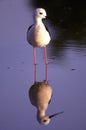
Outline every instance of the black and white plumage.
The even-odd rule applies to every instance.
[[[28,28],[27,33],[27,39],[28,43],[32,45],[34,48],[34,64],[36,64],[36,47],[44,47],[44,51],[45,59],[46,64],[48,64],[48,61],[46,49],[46,45],[48,45],[51,39],[50,36],[50,32],[49,34],[48,30],[44,24],[43,25],[42,19],[46,18],[47,15],[45,9],[41,8],[37,8],[34,13],[33,16],[34,20],[34,24],[33,24]]]
[[[41,8],[37,8],[34,13],[34,17],[33,15],[34,19],[34,24],[33,24],[28,28],[27,35],[27,40],[32,46],[37,47],[43,47],[49,44],[51,38],[50,37],[50,33],[49,35],[48,28],[47,30],[44,24],[43,25],[42,19],[46,18],[47,15],[45,10]]]

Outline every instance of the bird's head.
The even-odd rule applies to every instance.
[[[45,116],[38,118],[40,117],[37,118],[39,123],[42,125],[48,125],[50,122],[52,117],[53,117],[60,114],[64,113],[64,111],[60,112],[59,112],[49,116],[45,115]]]
[[[45,115],[45,116],[38,118],[38,122],[42,125],[48,125],[49,124],[51,119],[50,120],[49,116]]]
[[[37,17],[41,18],[42,19],[46,18],[47,15],[45,9],[41,8],[37,8],[34,13],[34,16]]]

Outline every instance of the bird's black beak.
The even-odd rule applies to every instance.
[[[57,115],[64,113],[64,111],[61,112],[59,112],[54,114],[50,116],[48,117],[51,118]]]

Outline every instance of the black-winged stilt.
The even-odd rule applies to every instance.
[[[41,8],[37,8],[34,13],[33,16],[34,20],[34,24],[33,24],[28,28],[27,33],[27,40],[29,43],[30,44],[33,46],[34,50],[34,64],[36,64],[36,47],[44,47],[44,53],[45,59],[45,63],[48,64],[48,61],[46,49],[46,45],[48,45],[51,39],[50,36],[49,32],[46,26],[43,24],[42,19],[46,18],[47,15],[45,9]]]

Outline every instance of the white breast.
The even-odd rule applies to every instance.
[[[47,45],[48,43],[49,45],[50,40],[50,36],[48,31],[46,30],[44,25],[42,23],[41,25],[37,25],[32,27],[27,33],[27,39],[30,44],[37,47],[43,47]]]

